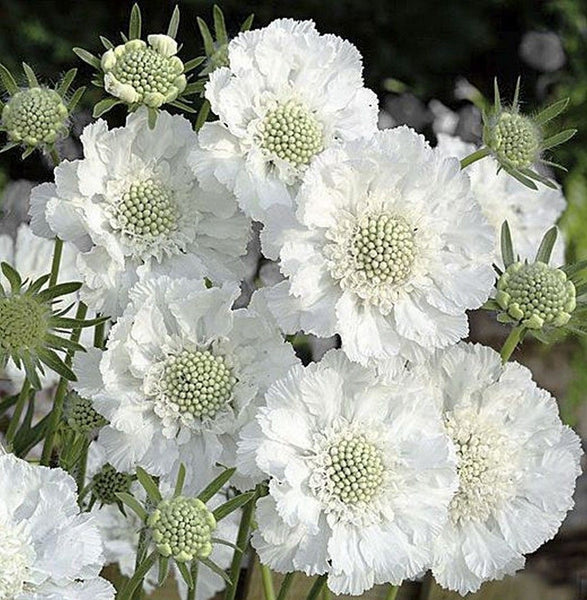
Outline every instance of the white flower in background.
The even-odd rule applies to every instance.
[[[468,178],[461,173],[458,161],[432,150],[422,137],[405,127],[379,132],[369,140],[359,140],[328,150],[316,159],[307,172],[298,197],[299,229],[286,231],[280,256],[282,272],[290,279],[265,291],[270,306],[285,331],[293,333],[298,330],[324,337],[341,334],[343,348],[351,360],[365,363],[372,359],[383,360],[399,354],[414,360],[432,349],[453,344],[468,334],[466,310],[479,307],[489,296],[495,277],[491,264],[493,233],[470,193]]]
[[[120,315],[127,303],[128,291],[142,273],[150,271],[173,276],[206,276],[216,282],[240,279],[243,267],[239,256],[245,253],[250,223],[239,210],[233,196],[227,192],[217,193],[201,190],[187,165],[187,155],[199,142],[186,118],[161,112],[154,129],[148,128],[145,110],[128,116],[126,127],[110,130],[102,119],[87,127],[81,137],[85,156],[83,160],[62,163],[55,171],[55,184],[44,184],[34,189],[31,198],[31,224],[35,234],[50,237],[54,235],[75,243],[82,252],[77,263],[84,276],[83,298],[94,309],[114,317]]]
[[[259,480],[269,477],[269,495],[258,501],[256,515],[258,528],[252,539],[262,563],[279,572],[302,571],[308,575],[328,573],[328,587],[335,593],[359,594],[378,583],[391,582],[396,584],[421,572],[428,565],[433,539],[441,529],[447,515],[447,507],[456,488],[455,461],[427,380],[403,371],[392,382],[378,381],[370,369],[351,363],[339,349],[326,354],[320,363],[293,367],[286,377],[273,384],[266,395],[266,406],[258,410],[256,419],[243,430],[239,444],[239,468]]]
[[[561,190],[540,185],[537,190],[533,190],[522,184],[502,170],[498,173],[498,163],[491,157],[487,157],[467,167],[465,171],[471,180],[471,191],[480,205],[486,218],[495,230],[495,260],[497,264],[502,265],[500,253],[500,233],[503,222],[507,220],[511,231],[516,253],[523,259],[533,261],[543,236],[557,221],[566,207],[566,202]],[[461,159],[475,151],[475,145],[466,143],[457,137],[438,134],[438,148],[447,154]],[[553,251],[552,262],[558,266],[564,264],[564,236],[559,235]]]
[[[126,509],[126,517],[116,504],[116,493],[130,491],[143,504],[145,500],[145,490],[136,482],[131,482],[130,474],[117,472],[108,462],[104,448],[98,443],[92,443],[89,450],[88,467],[88,479],[99,499],[93,506],[90,513],[99,530],[104,546],[105,564],[118,564],[121,573],[129,578],[134,574],[137,549],[140,531],[143,524],[133,511]],[[199,565],[196,600],[207,600],[225,587],[225,583],[220,576],[213,572],[205,566]],[[218,522],[214,535],[218,538],[235,544],[241,515],[240,509]],[[222,568],[229,569],[234,549],[226,545],[214,544],[210,559]],[[155,565],[144,580],[144,588],[148,593],[157,587],[158,569]],[[181,597],[185,597],[187,588],[173,561],[171,568],[180,589]],[[227,500],[225,495],[219,493],[206,503],[212,510]],[[209,482],[200,481],[197,486],[185,490],[188,495],[197,495]],[[160,486],[164,494],[173,487],[168,480],[161,480]]]
[[[501,578],[523,567],[525,554],[532,552],[554,536],[573,503],[575,480],[580,473],[579,461],[582,453],[579,438],[560,421],[555,400],[532,381],[530,370],[516,363],[502,364],[499,354],[488,347],[463,343],[440,353],[432,360],[428,374],[438,392],[447,431],[457,450],[460,487],[449,508],[450,518],[436,541],[432,570],[437,581],[443,586],[463,594],[477,590],[483,581]]]
[[[5,234],[0,234],[0,262],[7,262],[17,270],[23,279],[33,280],[50,273],[52,261],[54,241],[35,236],[29,226],[23,223],[18,227],[15,239]],[[60,266],[58,283],[74,281],[81,281],[81,276],[76,266],[76,260],[79,253],[73,245],[65,243],[63,247]],[[9,360],[4,373],[10,383],[9,393],[16,393],[21,387],[25,377],[24,369],[18,369],[12,360]],[[57,384],[59,377],[57,373],[49,369],[45,369],[45,374],[40,376],[42,388],[47,389]],[[4,275],[0,272],[0,284],[9,290],[9,284]]]
[[[106,449],[108,460],[117,469],[131,471],[138,464],[154,475],[170,475],[183,461],[188,469],[188,476],[206,480],[217,461],[229,466],[235,463],[236,442],[234,436],[242,425],[250,419],[258,402],[272,381],[280,377],[297,361],[290,345],[285,342],[260,296],[255,293],[247,309],[230,310],[239,293],[237,284],[227,284],[220,288],[207,288],[203,281],[159,277],[143,281],[131,289],[129,306],[111,331],[106,352],[97,351],[76,357],[77,389],[81,395],[91,398],[97,411],[109,420],[110,425],[102,429],[99,438]]]
[[[62,470],[31,465],[13,455],[0,453],[0,598],[10,600],[77,600],[82,597],[97,600],[113,600],[115,591],[112,585],[98,576],[104,564],[100,534],[90,515],[81,514],[78,507],[75,480]]]
[[[205,94],[218,121],[204,124],[200,132],[200,147],[191,154],[193,167],[203,186],[218,186],[218,182],[235,192],[244,211],[255,219],[264,222],[268,210],[273,206],[291,210],[295,193],[305,171],[314,158],[340,140],[352,140],[375,132],[378,113],[376,95],[363,86],[361,55],[352,44],[334,35],[319,35],[313,22],[279,18],[265,28],[241,33],[228,45],[229,66],[216,69],[211,75]]]

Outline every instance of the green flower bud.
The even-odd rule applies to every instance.
[[[108,422],[104,417],[95,410],[90,399],[80,396],[76,391],[70,391],[65,398],[64,407],[64,417],[70,428],[74,431],[83,435],[89,434],[106,425]]]
[[[27,352],[34,351],[43,346],[49,330],[49,323],[50,309],[47,305],[31,295],[23,294],[0,297],[0,348],[6,353],[12,355],[21,355]]]
[[[539,159],[541,138],[539,130],[531,118],[514,111],[503,111],[499,116],[494,127],[490,129],[486,141],[487,146],[492,150],[499,163],[515,169],[523,169],[531,167]]]
[[[132,477],[130,474],[119,472],[111,465],[107,463],[102,467],[100,471],[93,476],[91,484],[92,486],[92,493],[97,500],[102,504],[112,504],[119,502],[117,494],[122,493],[129,493],[132,481]]]

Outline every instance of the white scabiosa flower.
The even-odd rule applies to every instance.
[[[515,250],[521,259],[533,261],[543,236],[557,221],[566,207],[566,202],[561,190],[545,186],[539,186],[537,190],[530,189],[499,168],[497,161],[491,157],[487,157],[468,166],[465,171],[471,180],[471,191],[480,205],[486,218],[495,230],[495,263],[502,265],[499,249],[500,245],[500,233],[503,222],[507,220],[515,245]],[[457,137],[438,134],[438,148],[447,154],[462,159],[478,149],[472,144],[468,144]],[[553,251],[552,262],[558,266],[564,264],[564,238],[559,236]]]
[[[98,576],[104,564],[104,560],[99,532],[90,515],[81,515],[78,507],[75,480],[62,470],[31,465],[9,454],[4,454],[0,453],[0,598],[10,600],[53,600],[57,598],[67,600],[92,597],[96,600],[113,600],[115,591],[109,583]]]
[[[205,192],[199,187],[187,165],[187,155],[198,143],[198,138],[185,118],[161,112],[153,129],[148,128],[145,110],[128,116],[126,127],[109,130],[105,121],[101,120],[87,127],[82,135],[85,159],[63,163],[55,170],[55,184],[44,184],[34,189],[31,198],[31,225],[37,235],[57,235],[62,239],[74,242],[82,252],[78,265],[84,276],[83,298],[94,309],[115,317],[126,307],[128,291],[143,271],[152,271],[175,276],[206,276],[215,281],[236,280],[243,274],[239,256],[245,253],[249,232],[249,221],[239,211],[234,197],[226,191],[222,193]]]
[[[230,310],[240,292],[237,284],[226,284],[221,288],[209,288],[201,281],[163,277],[142,281],[131,290],[129,306],[113,328],[105,352],[96,351],[76,357],[77,389],[81,395],[91,398],[97,410],[111,423],[100,431],[100,440],[106,449],[108,461],[117,469],[131,472],[138,464],[154,475],[170,474],[182,461],[188,469],[188,476],[205,480],[217,460],[226,465],[234,465],[236,446],[233,436],[247,420],[270,383],[285,373],[297,360],[290,345],[285,343],[261,297],[255,294],[247,309]]]
[[[450,518],[436,541],[432,569],[435,578],[443,586],[463,594],[477,590],[484,581],[501,578],[524,566],[524,554],[532,552],[554,536],[573,503],[572,497],[576,479],[580,472],[579,461],[582,453],[579,438],[560,421],[555,400],[532,381],[530,370],[516,363],[502,364],[499,354],[488,347],[462,343],[437,355],[430,366],[430,377],[439,393],[446,429],[456,448],[458,460],[459,488],[449,507]]]
[[[319,35],[313,22],[279,18],[265,28],[241,33],[228,45],[228,67],[217,68],[211,75],[205,94],[220,121],[205,124],[200,131],[201,147],[192,153],[192,164],[203,186],[215,186],[219,182],[235,192],[244,211],[255,219],[264,222],[267,211],[273,207],[291,208],[296,190],[307,167],[313,159],[338,140],[348,140],[370,135],[376,131],[377,115],[377,100],[375,94],[363,86],[361,56],[352,44],[334,35]]]
[[[370,369],[350,362],[341,350],[332,350],[318,363],[292,368],[286,377],[272,385],[266,395],[266,405],[258,410],[256,419],[243,430],[239,444],[239,468],[257,479],[269,478],[269,495],[258,501],[256,515],[258,526],[252,541],[263,563],[280,572],[302,571],[309,575],[328,573],[328,587],[335,593],[359,594],[378,583],[390,582],[396,584],[419,573],[427,566],[434,537],[441,529],[447,515],[446,510],[456,487],[454,458],[427,380],[402,371],[392,383],[379,382]]]
[[[6,262],[15,268],[23,277],[32,281],[50,272],[52,260],[54,241],[35,236],[28,225],[22,223],[18,228],[15,239],[5,234],[0,235],[0,262]],[[59,282],[81,281],[81,276],[76,266],[76,260],[79,253],[72,244],[64,244],[62,252],[59,274]],[[11,393],[16,393],[22,386],[25,376],[25,371],[16,367],[13,361],[9,360],[5,369],[5,374],[10,383]],[[45,368],[45,373],[40,375],[41,384],[43,389],[48,389],[57,384],[59,377],[58,373]],[[4,275],[0,273],[0,282],[6,289],[10,287]]]
[[[468,180],[460,171],[458,161],[432,150],[422,137],[406,127],[378,132],[369,140],[360,140],[329,149],[316,159],[307,172],[299,194],[297,216],[301,226],[283,232],[284,242],[280,255],[282,271],[289,279],[266,292],[269,303],[284,330],[291,332],[299,330],[325,337],[340,333],[343,348],[351,360],[365,363],[372,359],[383,360],[399,354],[412,359],[418,358],[430,349],[449,346],[468,334],[466,310],[479,307],[489,296],[495,277],[491,264],[493,233],[470,193]]]

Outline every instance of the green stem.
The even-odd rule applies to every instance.
[[[62,255],[63,246],[63,242],[60,238],[56,237],[55,240],[51,271],[48,287],[52,287],[57,283],[60,263]]]
[[[489,148],[485,147],[480,149],[467,156],[460,161],[461,171],[473,163],[484,158],[490,154]]]
[[[321,593],[321,600],[330,600],[331,596],[330,590],[329,590],[327,586],[323,586]]]
[[[127,583],[119,594],[117,594],[116,600],[131,600],[136,589],[140,586],[142,587],[142,583],[145,577],[156,561],[159,553],[155,550],[141,562],[132,577]]]
[[[506,363],[509,359],[521,340],[525,331],[524,327],[519,326],[513,328],[507,338],[501,349],[500,353],[503,363]]]
[[[54,399],[53,408],[50,415],[50,419],[41,458],[41,465],[49,466],[53,451],[54,439],[62,417],[64,400],[67,390],[68,381],[65,378],[61,377],[58,384]],[[87,312],[87,307],[84,303],[80,302],[77,309],[75,318],[82,321],[85,317]],[[72,330],[70,338],[73,342],[78,342],[81,334],[81,328]],[[73,358],[73,352],[69,351],[66,356],[64,361],[67,366],[70,366]]]
[[[230,570],[230,576],[231,584],[227,586],[225,593],[224,600],[234,600],[236,595],[241,570],[241,566],[245,548],[248,546],[249,534],[253,517],[255,504],[257,496],[256,494],[244,507],[238,532],[236,544],[237,548],[234,552]]]
[[[262,579],[265,600],[275,600],[275,593],[273,583],[271,570],[266,565],[260,564]]]
[[[319,596],[322,590],[326,583],[327,579],[327,575],[325,574],[319,576],[314,583],[307,596],[307,600],[316,600]]]
[[[401,586],[400,585],[396,586],[390,584],[386,595],[385,600],[396,600],[399,591]]]
[[[79,462],[77,466],[76,478],[77,488],[79,496],[79,501],[81,505],[81,497],[81,493],[84,487],[86,475],[89,444],[89,440],[84,440],[84,444],[82,450],[80,454]]]
[[[141,564],[145,561],[149,545],[147,537],[147,528],[143,527],[140,532],[139,537],[137,548],[137,552],[135,562],[135,570],[139,569]],[[132,600],[141,600],[143,597],[143,585],[138,586],[134,593],[131,597]]]
[[[283,580],[278,593],[277,600],[285,600],[292,584],[296,573],[295,572],[291,572],[286,574]]]
[[[6,440],[9,447],[11,449],[14,438],[16,434],[22,413],[29,397],[30,383],[27,378],[25,379],[18,397],[13,415],[10,421],[6,436]]]

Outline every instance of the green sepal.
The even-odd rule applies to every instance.
[[[206,23],[201,17],[197,17],[197,22],[204,44],[204,48],[207,56],[213,55],[214,51],[214,42],[212,36]]]
[[[246,504],[255,497],[255,492],[246,492],[235,497],[218,507],[213,511],[213,515],[217,522],[219,521]]]
[[[196,132],[200,130],[204,123],[205,123],[210,112],[210,104],[208,100],[205,100],[202,105],[198,114],[194,127]]]
[[[69,339],[56,336],[52,334],[45,334],[45,341],[48,347],[55,349],[64,349],[72,353],[77,352],[86,352],[85,348],[79,343]]]
[[[214,27],[216,39],[219,43],[223,45],[228,43],[228,38],[224,16],[221,9],[215,4],[213,7],[213,17]]]
[[[116,494],[117,498],[125,505],[135,512],[142,522],[146,522],[148,516],[147,512],[143,506],[131,495],[127,493],[121,492]]]
[[[200,561],[201,562],[224,580],[227,585],[231,586],[232,582],[230,578],[224,570],[218,565],[208,558],[201,558]]]
[[[511,176],[527,187],[533,190],[537,190],[538,188],[533,180],[524,175],[518,170],[504,166],[502,164],[502,168]]]
[[[139,6],[135,3],[132,8],[131,11],[129,23],[129,34],[128,36],[129,40],[141,38],[141,24],[142,20],[141,13]]]
[[[65,74],[56,90],[59,95],[64,98],[68,92],[77,74],[77,68],[72,68]]]
[[[30,88],[39,87],[39,83],[37,78],[32,68],[25,62],[23,62],[22,67],[26,77],[28,84]]]
[[[539,247],[535,258],[535,262],[542,262],[549,265],[550,258],[555,244],[557,239],[558,233],[557,227],[555,225],[545,233]]]
[[[546,177],[539,174],[532,170],[533,169],[525,168],[518,171],[525,176],[531,179],[539,182],[546,186],[556,190],[558,187],[555,183]]]
[[[162,497],[160,492],[158,486],[154,480],[145,470],[138,466],[136,470],[137,479],[142,486],[145,490],[148,496],[152,502],[156,505],[162,501]]]
[[[570,98],[565,98],[554,103],[548,106],[542,110],[534,117],[534,121],[539,125],[543,125],[555,118],[565,110],[569,103]]]
[[[158,115],[158,110],[154,108],[150,107],[148,107],[148,126],[151,131],[155,128]]]
[[[506,269],[515,262],[515,256],[511,234],[508,222],[504,221],[501,228],[501,250],[503,262]]]
[[[12,266],[5,262],[1,262],[1,268],[2,272],[10,284],[12,293],[17,293],[21,289],[22,285],[22,280],[20,276],[16,270]]]
[[[0,62],[0,78],[7,92],[11,95],[15,94],[20,90],[17,84],[9,70]]]
[[[33,388],[37,390],[41,390],[42,386],[35,365],[32,360],[29,356],[22,356],[22,364],[24,368],[26,376],[30,383]]]
[[[98,118],[102,116],[108,112],[117,105],[124,103],[120,100],[115,98],[107,98],[100,101],[94,106],[93,113],[93,118]]]
[[[86,86],[82,86],[75,91],[72,96],[67,105],[67,107],[70,113],[74,110],[81,99],[86,90]]]
[[[56,298],[60,296],[68,295],[77,292],[81,288],[82,284],[81,282],[65,282],[67,283],[58,284],[44,290],[38,293],[37,297],[44,302],[47,302]]]
[[[168,26],[167,35],[170,37],[175,39],[177,35],[180,21],[180,11],[178,6],[176,5],[174,9]]]
[[[199,66],[206,60],[206,56],[200,56],[189,61],[184,64],[184,74],[185,74],[193,70]]]
[[[176,562],[176,565],[186,584],[189,589],[193,589],[194,585],[194,582],[190,572],[187,567],[186,563],[180,562]]]
[[[41,362],[42,362],[55,372],[69,381],[77,381],[77,378],[75,374],[52,349],[42,347],[37,349],[37,354]]]
[[[100,36],[100,40],[106,50],[114,49],[115,46],[114,45],[109,39],[103,36]]]
[[[177,497],[181,495],[185,483],[186,473],[186,469],[184,463],[181,463],[179,467],[178,473],[174,490],[174,497]]]
[[[21,160],[25,160],[35,151],[36,147],[35,146],[31,146],[27,148],[26,149],[21,156]]]
[[[218,493],[234,474],[236,472],[236,468],[231,468],[225,470],[218,476],[198,495],[198,499],[202,501],[203,503],[207,503],[214,495]]]
[[[243,23],[241,26],[240,31],[243,32],[250,30],[251,27],[253,23],[255,15],[252,12]]]
[[[73,51],[80,59],[98,70],[101,70],[101,63],[100,59],[91,53],[84,49],[78,47],[74,47]]]
[[[169,557],[159,556],[158,575],[158,586],[161,587],[167,579],[169,572]]]
[[[198,111],[191,106],[184,102],[177,100],[170,102],[169,105],[191,114],[197,114]]]
[[[234,550],[241,552],[243,552],[243,549],[238,547],[236,544],[220,538],[212,537],[211,540],[214,543],[230,547]]]
[[[562,144],[569,140],[577,133],[577,129],[568,129],[551,136],[544,140],[541,146],[542,150],[547,150],[554,147]]]

